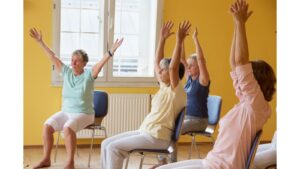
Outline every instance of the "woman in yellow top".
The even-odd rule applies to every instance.
[[[152,101],[151,111],[146,117],[141,125],[139,130],[131,131],[119,134],[104,140],[101,145],[101,169],[122,169],[124,159],[128,156],[128,152],[131,150],[140,148],[159,149],[165,148],[169,146],[176,118],[180,111],[186,104],[186,95],[184,89],[179,83],[184,74],[184,67],[180,62],[180,55],[182,47],[182,42],[187,35],[191,25],[189,22],[184,22],[178,26],[179,28],[176,34],[176,44],[173,53],[172,59],[164,59],[164,53],[163,55],[165,40],[171,35],[175,33],[171,32],[173,24],[172,22],[168,22],[161,28],[159,45],[156,52],[155,65],[155,73],[160,85],[160,89],[155,95]]]

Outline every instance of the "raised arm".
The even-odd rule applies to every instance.
[[[185,50],[185,46],[183,41],[181,52],[181,60],[180,60],[183,65],[184,65],[185,69],[185,76],[187,79],[188,75],[188,70],[187,72],[188,68],[188,65],[186,59]]]
[[[176,42],[171,61],[169,67],[170,78],[170,82],[172,89],[175,89],[177,86],[180,80],[179,77],[179,67],[181,55],[182,45],[185,38],[188,34],[191,25],[189,21],[185,21],[181,24],[179,24],[179,28],[176,35]]]
[[[201,85],[206,86],[209,84],[209,80],[210,80],[208,71],[206,66],[206,62],[204,56],[203,51],[201,47],[197,35],[198,37],[198,33],[197,28],[196,28],[193,35],[193,40],[195,45],[197,56],[197,62],[199,69],[200,73],[199,82]]]
[[[158,75],[161,69],[159,65],[160,61],[164,58],[164,47],[166,39],[175,33],[173,32],[171,32],[171,30],[173,26],[173,22],[169,21],[165,23],[164,24],[160,31],[160,36],[157,49],[156,48],[155,65],[155,70],[156,76],[158,80],[159,81],[160,81],[159,76],[160,75]]]
[[[231,46],[230,57],[229,61],[230,59],[230,62],[231,70],[234,71],[236,66],[235,63],[235,56],[236,40],[236,26],[234,23],[234,30]]]
[[[103,58],[92,67],[92,76],[95,80],[97,78],[99,73],[103,67],[114,54],[115,52],[119,47],[122,43],[123,42],[123,38],[119,39],[121,40],[117,39],[116,40],[113,45],[111,49],[107,52],[104,54]]]
[[[57,71],[61,72],[61,69],[63,64],[62,62],[56,55],[47,45],[43,40],[42,37],[42,32],[40,31],[38,32],[36,28],[31,28],[30,31],[30,35],[33,39],[37,40],[36,41],[46,53],[49,58],[54,65]]]
[[[236,27],[235,25],[236,31],[235,29],[236,35],[235,54],[235,66],[243,65],[249,63],[249,56],[248,45],[247,40],[245,23],[252,13],[252,11],[250,12],[248,12],[248,5],[245,0],[237,0],[233,5],[231,8],[231,12],[233,16],[234,20]]]

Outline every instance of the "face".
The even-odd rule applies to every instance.
[[[164,64],[164,60],[162,60],[160,64],[160,68],[161,68],[159,72],[159,76],[162,82],[165,82],[163,83],[169,84],[170,82],[169,70],[167,66]]]
[[[198,76],[199,74],[199,68],[197,63],[194,59],[190,58],[187,60],[188,67],[188,71],[187,69],[189,75],[192,76]]]
[[[83,68],[86,66],[86,61],[85,63],[80,55],[76,55],[76,54],[72,56],[71,65],[73,70],[79,71],[84,69]]]
[[[162,68],[159,72],[159,74],[161,81],[167,84],[171,83],[170,82],[169,71],[170,70],[166,68]]]

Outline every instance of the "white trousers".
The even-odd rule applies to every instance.
[[[150,149],[161,149],[166,148],[169,146],[170,142],[165,140],[157,139],[153,137],[147,133],[139,131],[140,130],[134,130],[136,131],[131,131],[119,134],[108,138],[104,140],[101,144],[101,152],[100,161],[101,169],[122,169],[124,159],[129,155],[128,151],[135,149],[139,149],[143,148]]]
[[[157,169],[210,169],[204,164],[203,160],[199,159],[195,159],[191,160],[187,160],[174,163],[172,163],[158,167]]]
[[[271,144],[261,144],[263,145],[259,145],[257,150],[256,155],[254,159],[254,168],[257,169],[264,169],[269,166],[275,164],[276,164],[276,151]]]
[[[49,117],[45,122],[45,124],[47,124],[51,126],[55,131],[61,131],[64,129],[62,128],[68,127],[74,131],[75,133],[80,130],[93,123],[94,123],[94,119],[95,115],[94,114],[78,113],[68,113],[60,111]]]

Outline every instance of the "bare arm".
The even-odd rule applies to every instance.
[[[108,61],[112,56],[110,56],[108,52],[106,52],[101,60],[92,67],[92,76],[95,80],[98,76],[98,75],[103,67]],[[113,45],[111,49],[108,51],[113,55],[118,48],[122,43],[123,42],[123,38],[122,37],[119,41],[117,38]]]
[[[235,64],[235,55],[236,41],[236,32],[235,28],[236,30],[236,26],[234,23],[234,31],[232,41],[230,55],[230,64],[232,72],[234,70],[235,70],[236,65]]]
[[[160,37],[157,49],[156,48],[155,65],[155,70],[156,76],[158,81],[160,81],[159,76],[160,75],[158,75],[161,69],[159,65],[160,61],[164,58],[164,50],[165,42],[169,36],[170,36],[175,33],[173,32],[171,32],[171,30],[173,26],[173,22],[169,21],[168,22],[164,24],[160,31]]]
[[[56,55],[47,45],[43,40],[42,37],[42,33],[40,30],[39,32],[35,29],[37,28],[31,28],[30,31],[30,35],[33,39],[37,40],[36,41],[46,53],[48,57],[54,65],[57,71],[61,72],[61,69],[63,64],[62,62]]]
[[[169,67],[170,78],[170,82],[172,89],[175,89],[177,86],[180,80],[179,77],[179,67],[181,55],[182,44],[184,40],[187,35],[191,25],[189,21],[184,21],[183,24],[180,24],[178,29],[177,34],[176,42],[172,57]]]
[[[188,75],[188,71],[187,73],[188,67],[188,65],[186,59],[185,50],[185,46],[183,41],[182,45],[181,54],[181,60],[180,60],[183,65],[184,65],[185,69],[185,76],[187,79]]]
[[[207,86],[209,84],[209,80],[210,80],[208,71],[206,66],[206,62],[204,56],[203,51],[201,47],[197,36],[198,34],[197,27],[193,35],[193,38],[196,49],[197,57],[197,62],[200,72],[199,83],[204,86]]]
[[[247,40],[245,23],[252,13],[252,11],[250,12],[248,12],[248,4],[246,4],[245,0],[237,0],[233,6],[232,7],[232,12],[236,26],[236,45],[234,54],[235,56],[235,64],[236,66],[243,65],[249,63],[249,57],[248,44]]]

